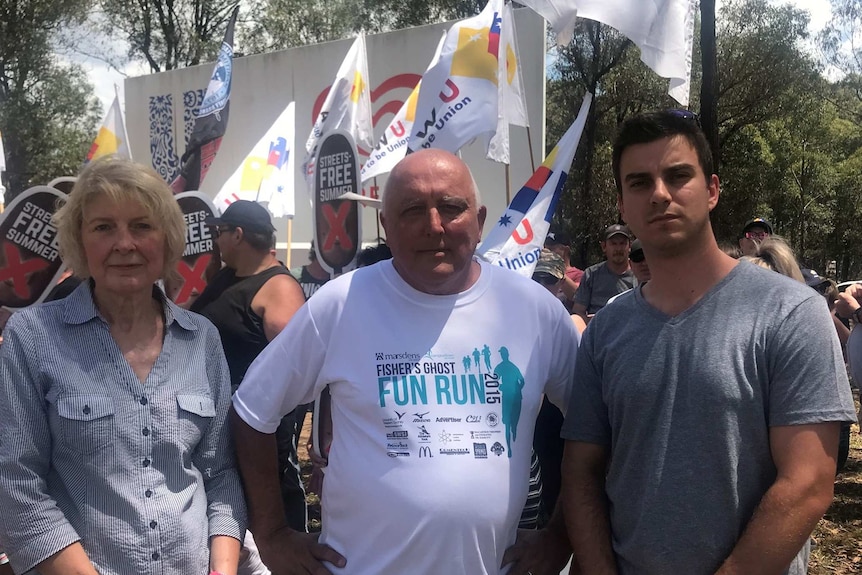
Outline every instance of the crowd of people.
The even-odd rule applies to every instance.
[[[486,213],[470,171],[457,156],[435,149],[410,154],[393,169],[385,186],[381,216],[387,247],[363,253],[361,269],[327,281],[315,260],[290,272],[274,256],[274,231],[267,210],[252,202],[236,202],[210,224],[224,265],[187,311],[166,298],[158,280],[170,281],[184,246],[184,219],[169,189],[153,170],[114,157],[87,166],[56,217],[62,255],[81,281],[67,296],[11,315],[0,346],[0,541],[16,573],[69,574],[457,574],[557,575],[562,572],[593,574],[801,574],[807,571],[810,533],[831,502],[841,440],[856,417],[841,347],[846,343],[851,369],[862,370],[862,330],[849,331],[846,319],[862,320],[862,287],[839,294],[830,281],[800,267],[788,247],[762,217],[747,223],[731,256],[716,243],[708,216],[721,196],[708,145],[695,117],[669,110],[635,116],[622,125],[612,151],[621,223],[606,228],[600,245],[607,260],[581,271],[571,266],[570,237],[552,228],[531,280],[475,257]],[[316,400],[315,487],[322,495],[322,532],[307,534],[305,496],[297,469],[296,441],[309,405]]]

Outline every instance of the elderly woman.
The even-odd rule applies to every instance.
[[[234,462],[226,417],[229,405],[229,374],[217,331],[206,319],[174,306],[153,283],[172,272],[185,247],[185,221],[169,189],[153,170],[127,161],[109,157],[90,164],[80,176],[68,200],[55,216],[60,248],[66,262],[87,279],[68,298],[24,310],[9,319],[0,355],[0,538],[17,573],[35,569],[43,575],[159,573],[177,575],[235,574],[246,521],[243,494]]]

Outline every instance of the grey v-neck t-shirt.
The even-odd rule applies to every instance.
[[[670,317],[645,302],[640,287],[625,294],[599,312],[586,330],[578,354],[572,397],[562,433],[565,439],[607,445],[612,452],[606,482],[614,549],[621,575],[713,574],[730,553],[762,497],[777,477],[769,446],[769,427],[856,419],[840,346],[824,298],[805,285],[743,261],[692,307],[677,316]],[[807,545],[789,573],[805,573]]]

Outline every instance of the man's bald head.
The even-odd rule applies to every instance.
[[[444,171],[448,173],[459,174],[465,173],[469,183],[468,189],[472,190],[473,206],[481,206],[481,198],[479,189],[468,166],[456,155],[444,150],[434,149],[423,149],[405,156],[391,171],[383,190],[381,212],[385,212],[387,208],[387,198],[397,194],[399,188],[405,188],[404,184],[410,179],[420,177],[424,174],[434,177]]]
[[[452,294],[466,290],[479,276],[479,265],[471,260],[480,238],[486,211],[479,203],[475,183],[466,164],[449,152],[434,149],[419,151],[406,157],[391,172],[384,191],[381,219],[393,257],[393,264],[403,279],[417,290],[432,294]]]

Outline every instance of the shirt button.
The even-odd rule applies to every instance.
[[[148,401],[146,396],[142,396],[139,401],[140,404],[143,405],[147,405]]]
[[[149,524],[152,529],[155,529],[158,525],[158,523],[154,520],[149,523],[151,524]]]
[[[151,497],[153,493],[152,490],[148,489],[145,491],[145,495],[148,499],[149,498]]]
[[[148,436],[150,433],[150,431],[147,427],[143,428],[142,433],[144,436]]]
[[[149,458],[145,458],[142,462],[142,464],[144,467],[148,467],[149,466],[151,462]]]
[[[85,405],[82,411],[84,412],[82,413],[86,415],[89,414],[91,411],[89,405]]]
[[[151,556],[153,560],[158,560],[160,556],[158,552],[153,552]]]

